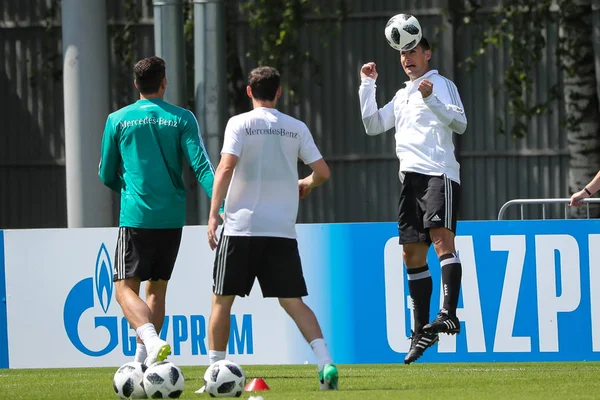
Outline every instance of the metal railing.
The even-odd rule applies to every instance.
[[[508,207],[515,205],[520,205],[520,212],[521,220],[524,220],[524,205],[535,204],[542,204],[542,219],[546,220],[546,205],[551,204],[564,204],[564,218],[568,220],[568,211],[570,198],[550,198],[548,199],[514,199],[507,202],[500,208],[498,215],[498,220],[502,220]],[[600,198],[589,198],[582,200],[586,207],[586,215],[588,220],[590,217],[589,203],[600,203]]]

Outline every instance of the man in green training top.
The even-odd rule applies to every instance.
[[[109,115],[103,135],[99,176],[103,183],[112,190],[121,194],[120,220],[115,259],[114,276],[117,300],[127,320],[136,331],[138,343],[135,360],[149,365],[165,359],[170,352],[170,345],[158,337],[164,320],[166,289],[178,254],[186,210],[186,189],[182,178],[183,158],[185,157],[208,196],[212,196],[214,171],[202,142],[197,121],[193,113],[163,100],[166,87],[165,61],[158,57],[151,57],[140,60],[135,66],[135,85],[140,93],[140,100]],[[138,296],[141,281],[147,281],[145,302]]]

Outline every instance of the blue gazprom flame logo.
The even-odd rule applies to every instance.
[[[101,357],[113,352],[119,352],[119,346],[123,355],[129,357],[134,355],[136,350],[136,333],[128,322],[125,317],[114,315],[113,312],[118,312],[114,304],[111,306],[114,288],[112,277],[113,265],[105,244],[101,242],[97,252],[91,252],[80,269],[90,271],[89,276],[77,282],[67,294],[64,305],[63,320],[66,335],[74,347],[83,354],[92,357]],[[171,315],[164,318],[160,337],[165,340],[171,326],[174,355],[181,355],[182,343],[189,342],[192,355],[207,355],[206,340],[208,319],[201,315]],[[241,321],[233,315],[231,316],[229,348],[230,354],[254,354],[253,343],[252,314],[244,314]]]
[[[104,312],[106,314],[110,305],[113,289],[113,281],[111,278],[112,265],[109,254],[104,243],[102,243],[96,259],[95,278],[95,284],[97,297]]]
[[[105,244],[102,243],[96,256],[95,275],[80,281],[71,289],[65,301],[63,318],[65,330],[70,341],[78,350],[87,355],[96,357],[108,354],[118,345],[118,318],[114,316],[103,315],[93,317],[93,325],[96,329],[102,327],[109,332],[108,344],[100,350],[93,350],[87,347],[81,340],[79,327],[80,321],[82,325],[87,321],[81,321],[83,313],[95,307],[95,297],[105,315],[107,313],[111,302],[113,290],[113,282],[111,278],[112,266],[111,260]]]

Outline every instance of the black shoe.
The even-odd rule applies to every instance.
[[[460,322],[456,316],[450,316],[446,310],[441,310],[435,320],[429,324],[425,325],[423,328],[423,332],[430,334],[435,334],[444,333],[448,334],[453,335],[460,333]]]
[[[405,364],[409,364],[415,361],[422,356],[425,350],[433,345],[438,342],[439,338],[437,334],[420,333],[416,334],[413,331],[411,338],[411,346],[409,351],[406,355],[404,361]]]

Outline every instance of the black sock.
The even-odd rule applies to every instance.
[[[462,274],[462,267],[457,254],[451,253],[443,255],[439,258],[442,271],[442,280],[444,295],[443,307],[451,316],[455,316],[459,297]]]
[[[420,333],[423,326],[429,323],[430,303],[432,292],[432,280],[428,266],[426,264],[425,266],[411,269],[407,269],[408,285],[413,304],[414,324],[414,333]]]

